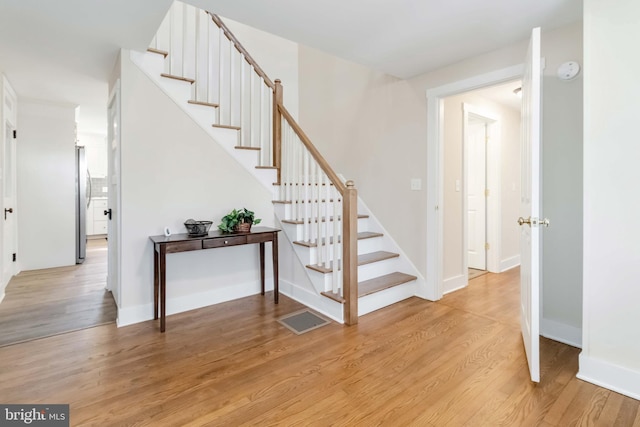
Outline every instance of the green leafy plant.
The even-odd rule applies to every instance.
[[[246,223],[256,225],[260,223],[261,219],[255,218],[255,213],[245,208],[240,209],[233,209],[230,213],[226,215],[221,219],[221,223],[218,225],[218,229],[224,232],[232,232],[236,231],[236,226],[241,223]]]

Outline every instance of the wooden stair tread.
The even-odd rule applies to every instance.
[[[276,186],[287,185],[306,185],[303,183],[290,183],[292,184],[274,182],[272,185]],[[310,184],[305,184],[310,186],[313,185],[317,186],[319,184],[315,183],[314,184],[308,183]],[[334,184],[330,182],[329,184],[330,186],[334,186]],[[325,183],[320,184],[325,187],[326,183]]]
[[[201,101],[193,100],[190,100],[186,101],[190,104],[195,105],[207,106],[209,107],[218,108],[219,106],[218,104]]]
[[[147,51],[148,52],[156,54],[159,54],[166,58],[168,56],[169,52],[163,50],[152,48],[148,48]]]
[[[236,130],[241,130],[241,128],[236,126],[227,125],[217,124],[213,124],[212,127],[217,128],[229,129]]]
[[[304,224],[304,220],[281,220],[282,223],[293,224]],[[364,214],[358,214],[357,217],[359,219],[364,219],[369,218],[369,216]],[[323,222],[327,221],[325,217],[324,217],[320,220]],[[329,217],[329,221],[333,221],[333,217]],[[341,216],[338,216],[338,220],[340,220]]]
[[[331,299],[340,303],[345,303],[346,301],[343,297],[338,294],[331,292],[321,292],[321,295],[325,296]]]
[[[357,240],[361,240],[365,239],[378,237],[382,237],[383,235],[382,233],[370,232],[366,231],[368,232],[361,232],[357,233]],[[317,244],[312,242],[300,241],[294,241],[293,243],[301,246],[310,247],[317,247]],[[330,239],[330,244],[334,242]],[[324,243],[324,238],[322,243],[323,245]]]
[[[173,79],[190,83],[191,84],[195,83],[195,81],[196,80],[185,77],[173,75],[165,73],[162,73],[161,76],[167,78]]]
[[[360,297],[372,294],[376,292],[409,282],[417,279],[418,277],[399,272],[396,272],[381,276],[358,283],[358,296]]]
[[[375,252],[359,255],[358,256],[358,266],[364,265],[385,260],[397,257],[399,257],[399,254],[385,251],[377,251]],[[329,268],[325,267],[321,265],[307,265],[306,267],[312,270],[317,271],[321,273],[331,273],[333,270],[333,262],[331,262]]]
[[[260,151],[261,149],[260,147],[256,147],[240,146],[236,146],[233,148],[241,150],[251,150]]]
[[[254,168],[259,169],[270,169],[274,170],[278,168],[274,166],[257,166]]]

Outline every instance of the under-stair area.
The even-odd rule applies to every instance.
[[[295,258],[280,261],[297,263],[302,267],[312,288],[297,285],[294,279],[289,280],[289,287],[280,285],[281,292],[339,321],[349,324],[357,323],[359,316],[418,294],[424,282],[413,265],[358,196],[354,183],[344,179],[332,169],[283,105],[283,86],[279,80],[271,80],[225,25],[220,17],[179,2],[174,3],[147,52],[131,52],[131,59],[153,82],[211,136],[212,142],[222,145],[230,155],[252,173],[255,178],[272,193],[275,221],[281,228]]]

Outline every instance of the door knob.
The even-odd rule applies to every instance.
[[[13,209],[11,208],[5,208],[4,211],[4,217],[5,221],[7,217],[7,213],[13,213]]]
[[[533,218],[529,217],[530,218],[525,219],[521,216],[517,221],[520,226],[527,224],[531,227],[532,225],[535,226],[541,225],[545,227],[549,227],[550,223],[549,219],[545,218],[541,220],[537,218]]]
[[[106,210],[104,210],[104,215],[108,216],[108,219],[111,220],[112,218],[112,209],[110,208]]]

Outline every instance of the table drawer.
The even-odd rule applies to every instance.
[[[199,250],[203,248],[201,240],[193,240],[195,241],[190,241],[174,242],[167,244],[166,249],[166,253],[173,253],[189,251],[195,250]]]
[[[203,245],[203,249],[214,248],[229,246],[247,244],[247,236],[245,235],[243,236],[232,236],[224,238],[206,239],[202,241]]]

